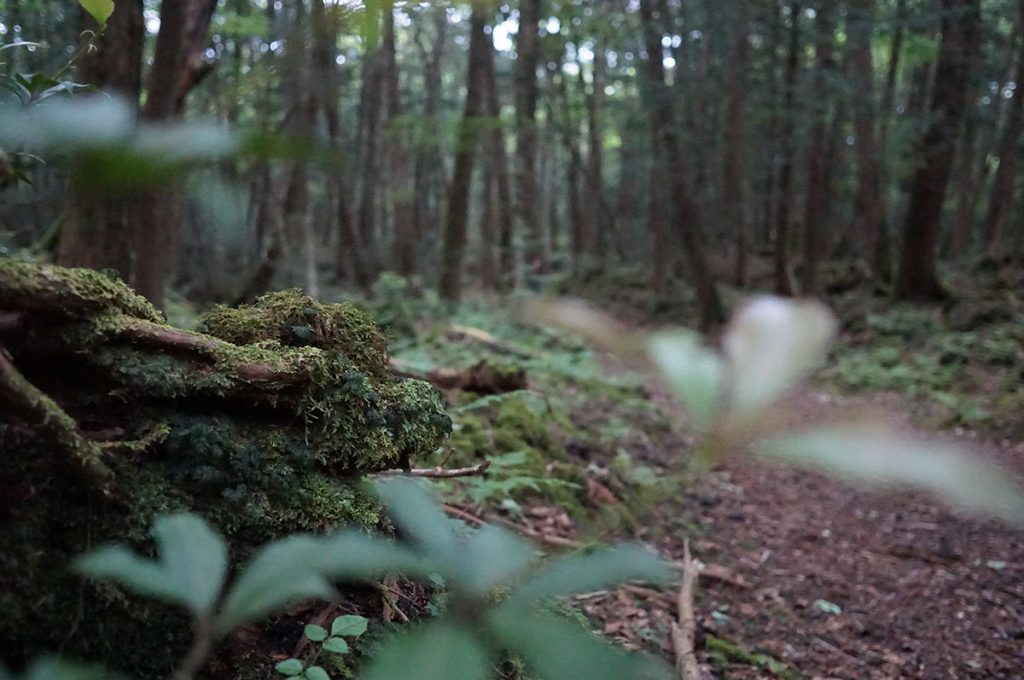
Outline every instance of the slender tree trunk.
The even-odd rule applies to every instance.
[[[440,275],[438,293],[443,300],[458,301],[462,294],[462,269],[466,244],[473,169],[483,110],[483,80],[486,58],[491,47],[485,29],[490,19],[485,3],[476,2],[472,7],[466,97],[463,115],[457,133],[455,161],[448,201],[449,213],[442,246]]]
[[[385,93],[387,101],[386,112],[387,152],[389,175],[387,184],[389,200],[392,210],[394,233],[394,263],[396,271],[404,276],[412,276],[416,270],[416,228],[414,220],[414,189],[410,183],[406,160],[408,155],[407,132],[401,125],[402,106],[396,50],[394,7],[384,11],[384,26],[382,48]]]
[[[854,206],[854,232],[860,239],[863,255],[870,264],[874,275],[883,280],[889,279],[888,253],[885,244],[884,206],[882,192],[882,163],[876,131],[874,68],[871,49],[873,29],[874,0],[850,0],[848,17],[848,30],[855,96],[853,100],[857,161],[857,184]]]
[[[596,44],[593,64],[591,90],[587,99],[588,147],[587,169],[586,173],[587,201],[586,231],[584,247],[587,253],[594,256],[598,261],[603,263],[605,258],[607,235],[602,226],[602,205],[604,201],[604,162],[603,117],[606,97],[605,92],[606,83],[607,59],[603,44],[600,40]]]
[[[519,233],[528,240],[525,254],[528,267],[542,272],[546,266],[543,228],[537,212],[536,145],[536,109],[538,96],[536,74],[540,54],[539,25],[543,0],[519,0],[519,27],[516,39],[516,57],[514,90],[516,115],[517,158],[516,171],[516,213],[520,226]]]
[[[955,149],[955,137],[962,124],[968,100],[968,82],[970,72],[979,48],[981,27],[980,0],[943,0],[942,33],[934,91],[930,109],[930,123],[915,155],[922,160],[912,181],[907,214],[903,227],[903,241],[896,292],[902,299],[933,299],[944,296],[937,274],[936,253],[938,231]]]
[[[440,115],[440,99],[442,91],[442,62],[446,41],[448,24],[446,7],[442,5],[430,9],[433,28],[433,41],[427,44],[419,27],[413,35],[422,59],[424,83],[423,134],[419,141],[416,164],[417,187],[415,209],[416,234],[418,238],[427,241],[437,234],[444,212],[444,197],[447,187],[447,170],[445,164],[445,136]]]
[[[724,321],[724,311],[708,264],[702,236],[698,226],[696,212],[686,174],[686,170],[675,125],[671,94],[666,83],[662,55],[662,32],[657,23],[666,19],[655,12],[652,0],[640,0],[640,15],[644,31],[648,82],[649,109],[658,142],[654,150],[663,149],[666,156],[669,185],[672,191],[673,214],[682,240],[683,251],[698,301],[701,330],[710,330]]]
[[[486,146],[489,158],[490,177],[486,195],[489,203],[492,207],[490,219],[483,222],[498,237],[492,247],[496,246],[498,257],[497,270],[489,286],[507,292],[515,287],[514,221],[510,180],[504,130],[501,118],[501,106],[496,79],[493,41],[489,41],[482,62],[482,78],[483,115],[490,119]],[[488,252],[487,257],[493,257],[494,252]]]
[[[1019,53],[1017,57],[1016,75],[1014,80],[1016,84],[1001,142],[997,151],[998,167],[991,189],[988,209],[984,225],[985,243],[990,255],[1001,255],[1006,248],[1008,225],[1012,217],[1018,166],[1018,158],[1022,127],[1024,123],[1024,40],[1018,33]],[[1018,27],[1024,27],[1024,0],[1020,4]]]
[[[779,175],[779,193],[775,219],[774,278],[775,292],[780,295],[793,295],[793,289],[789,267],[789,256],[791,221],[791,206],[793,199],[793,176],[796,151],[795,138],[795,90],[799,71],[801,46],[799,22],[801,11],[801,4],[795,1],[789,4],[789,15],[791,23],[783,81],[783,105],[781,131],[782,157]]]
[[[819,265],[825,251],[825,241],[824,236],[830,214],[829,207],[831,198],[829,153],[830,149],[829,118],[832,96],[830,83],[835,67],[833,52],[835,25],[830,1],[818,3],[816,14],[816,63],[814,79],[815,101],[811,104],[815,123],[813,128],[811,148],[808,161],[808,167],[804,232],[804,247],[802,292],[806,296],[821,296],[821,287]]]
[[[735,284],[741,287],[745,285],[747,277],[748,233],[748,217],[746,185],[747,131],[746,126],[750,60],[750,39],[751,21],[750,0],[735,0],[734,37],[728,65],[727,78],[730,86],[726,94],[724,175],[721,213],[733,235],[736,249],[733,276]]]
[[[379,44],[368,48],[364,56],[362,67],[362,78],[359,107],[359,124],[358,144],[360,163],[359,194],[357,222],[361,248],[360,256],[363,260],[371,278],[379,270],[378,235],[378,189],[380,185],[380,122],[383,118],[383,90],[381,83],[383,53]]]

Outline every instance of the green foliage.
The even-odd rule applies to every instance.
[[[551,680],[575,676],[599,679],[671,677],[668,669],[650,660],[607,647],[574,626],[547,617],[539,605],[553,597],[564,597],[634,578],[665,584],[673,578],[673,571],[643,548],[629,547],[561,558],[538,570],[533,567],[534,549],[504,530],[487,526],[467,538],[460,538],[443,513],[420,486],[404,479],[378,484],[378,490],[398,528],[410,543],[409,548],[359,533],[348,532],[325,538],[298,535],[266,546],[240,574],[222,597],[226,544],[199,519],[185,515],[159,520],[154,530],[161,548],[159,562],[139,558],[120,546],[104,547],[78,561],[78,570],[94,578],[111,578],[156,598],[188,608],[201,623],[196,630],[203,647],[209,643],[203,636],[224,636],[233,628],[299,599],[330,596],[330,581],[338,578],[365,580],[396,571],[418,578],[441,577],[451,592],[446,615],[388,640],[371,661],[364,677],[386,680],[405,678],[413,667],[419,678],[488,677],[491,650],[509,650],[523,657],[538,677]],[[346,637],[356,637],[367,631],[366,619],[346,614],[333,620],[330,631],[314,624],[305,627],[305,636],[320,647],[310,660],[288,659],[275,667],[281,675],[318,680],[330,676],[316,662],[321,653],[347,653]],[[491,594],[498,587],[510,593],[498,603]],[[183,540],[189,533],[201,539],[193,543]]]
[[[115,5],[114,0],[79,0],[79,4],[91,15],[101,29],[105,27],[108,19],[113,13]]]
[[[304,629],[304,637],[312,643],[313,652],[307,661],[291,658],[277,664],[274,669],[286,677],[302,677],[308,680],[317,680],[330,679],[330,674],[322,667],[316,664],[323,652],[338,655],[349,654],[350,648],[344,637],[357,637],[366,632],[368,621],[363,617],[355,615],[345,615],[334,618],[330,632],[321,626],[313,624],[306,625]]]
[[[814,426],[777,432],[777,426],[761,418],[762,411],[824,360],[834,327],[830,312],[815,303],[798,303],[768,298],[754,301],[739,311],[731,322],[723,340],[725,354],[720,359],[698,345],[689,335],[659,336],[651,345],[652,354],[685,404],[695,410],[707,430],[709,404],[719,404],[710,421],[711,437],[705,445],[705,454],[716,455],[736,445],[750,447],[759,454],[795,464],[822,469],[842,477],[879,484],[916,487],[938,494],[954,503],[1016,521],[1024,520],[1024,494],[1018,484],[1003,473],[952,445],[940,446],[899,432],[884,424],[854,424],[848,427]],[[918,325],[894,323],[885,318],[868,319],[880,332],[901,335],[917,332]],[[915,371],[904,368],[907,381],[915,379]]]

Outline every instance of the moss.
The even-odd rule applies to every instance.
[[[98,449],[114,480],[110,496],[55,475],[46,441],[23,420],[10,425],[0,416],[0,450],[7,464],[0,469],[0,633],[7,662],[63,647],[68,654],[97,659],[142,677],[163,677],[188,641],[188,623],[177,611],[148,602],[111,585],[86,584],[65,569],[73,557],[107,541],[126,542],[147,553],[153,550],[149,531],[155,516],[185,509],[203,515],[227,537],[235,564],[245,560],[258,545],[291,532],[329,532],[341,526],[378,527],[382,521],[378,506],[360,490],[361,473],[404,465],[409,457],[427,458],[436,451],[452,427],[438,393],[427,383],[395,379],[388,373],[383,335],[370,318],[350,305],[325,305],[293,291],[266,296],[256,305],[238,310],[219,308],[204,317],[203,328],[211,335],[187,335],[163,324],[158,313],[122,283],[94,272],[6,263],[0,263],[0,307],[28,310],[29,327],[9,344],[17,367],[68,415],[70,423],[100,442]]]
[[[756,668],[765,671],[782,680],[799,680],[801,676],[791,669],[787,665],[768,655],[751,652],[736,644],[708,634],[705,639],[705,645],[711,661],[716,667],[720,668],[729,664],[740,664]]]
[[[22,308],[27,300],[34,307],[59,309],[67,317],[93,316],[101,312],[115,312],[150,321],[161,322],[164,317],[147,300],[133,291],[114,275],[87,269],[72,269],[26,262],[0,257],[0,307],[11,309]]]
[[[273,340],[286,347],[313,347],[342,353],[358,368],[375,376],[385,375],[387,368],[387,339],[373,318],[350,303],[326,304],[304,295],[298,288],[264,295],[255,305],[233,308],[217,306],[202,316],[198,325],[200,331],[238,345],[251,345],[261,341]]]

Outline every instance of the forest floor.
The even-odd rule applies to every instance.
[[[492,310],[466,308],[451,323],[485,330],[484,340],[437,330],[437,321],[414,332],[409,311],[384,304],[384,316],[407,331],[394,350],[399,359],[428,368],[440,365],[470,366],[478,361],[507,362],[526,369],[530,388],[508,395],[481,397],[456,390],[446,393],[457,422],[449,456],[453,465],[491,458],[498,462],[487,479],[440,483],[445,499],[460,512],[514,526],[549,546],[580,540],[640,540],[681,561],[685,541],[703,566],[696,598],[698,656],[708,678],[1023,678],[1024,667],[1024,535],[1017,529],[955,511],[925,495],[864,489],[817,474],[767,464],[736,455],[697,475],[686,467],[695,441],[673,401],[654,378],[633,374],[614,360],[558,335],[499,320]],[[906,333],[937,333],[897,310],[867,317],[877,332],[845,339],[823,381],[796,394],[780,409],[795,421],[866,410],[894,415],[910,429],[942,434],[1019,474],[1024,474],[1024,445],[1015,432],[1019,400],[1020,342],[997,360],[978,359],[976,348],[1022,332],[1019,315],[1005,321],[1014,327],[951,332],[930,353]],[[570,605],[594,630],[626,645],[670,656],[674,595],[630,586],[578,596]],[[942,374],[901,382],[906,356],[879,364],[876,354],[888,343],[914,355],[918,371],[931,367]],[[538,469],[522,451],[540,451],[550,462]],[[972,348],[964,361],[949,359],[961,344]],[[850,376],[869,380],[851,387]]]

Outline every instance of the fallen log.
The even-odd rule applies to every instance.
[[[73,557],[107,540],[149,546],[148,528],[156,514],[187,510],[201,514],[229,539],[235,560],[243,560],[254,547],[283,534],[305,531],[324,532],[345,524],[372,526],[382,522],[378,507],[356,484],[363,475],[409,466],[409,458],[426,459],[436,451],[452,426],[434,387],[422,381],[398,378],[388,370],[387,340],[372,318],[350,304],[324,304],[293,290],[267,295],[251,306],[214,308],[200,319],[197,332],[170,327],[156,309],[118,280],[94,271],[38,265],[0,258],[0,461],[0,612],[1,661],[12,662],[58,647],[77,657],[116,660],[122,669],[142,677],[161,677],[187,642],[187,624],[176,628],[174,611],[133,597],[115,586],[85,584],[66,569]],[[65,640],[81,611],[88,611],[92,625]]]

